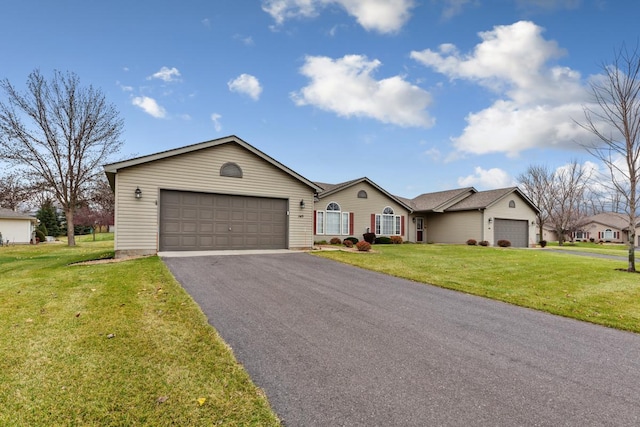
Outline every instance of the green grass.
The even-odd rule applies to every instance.
[[[640,275],[616,270],[626,268],[626,262],[583,257],[541,250],[509,249],[460,245],[406,245],[374,245],[375,253],[369,254],[333,251],[315,252],[319,256],[399,277],[498,300],[555,314],[640,333]]]
[[[113,243],[107,234],[95,241],[92,236],[78,236],[78,246],[70,248],[61,243],[24,246],[0,247],[0,425],[15,426],[46,426],[79,425],[86,426],[173,425],[278,426],[278,422],[262,392],[255,386],[195,303],[178,284],[157,256],[106,264],[70,265],[80,261],[113,256]]]
[[[560,247],[557,242],[548,242],[547,247],[551,248],[571,251],[575,251],[597,253],[620,256],[627,256],[629,247],[624,244],[618,244],[606,243],[602,244],[587,242],[566,242]]]

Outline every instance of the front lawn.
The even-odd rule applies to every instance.
[[[314,252],[316,255],[368,269],[412,280],[498,300],[551,313],[640,333],[640,275],[616,270],[626,268],[626,262],[584,257],[536,249],[508,249],[488,247],[459,245],[427,245],[405,244],[401,245],[374,245],[375,252],[370,254],[333,251]]]
[[[279,424],[262,392],[255,386],[195,303],[174,279],[157,256],[114,263],[69,265],[80,261],[113,256],[113,242],[99,235],[95,243],[90,236],[78,237],[78,247],[70,248],[61,243],[22,246],[0,247],[0,426],[35,426],[80,425],[84,426],[175,425],[275,426]]]

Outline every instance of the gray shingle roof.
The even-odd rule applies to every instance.
[[[499,189],[477,192],[465,198],[461,201],[446,209],[446,211],[456,211],[469,210],[484,209],[506,196],[516,191],[516,187]]]
[[[471,194],[477,191],[471,187],[458,189],[422,194],[412,199],[412,204],[416,211],[441,211],[447,208],[451,204],[453,204],[466,194]]]
[[[586,219],[586,223],[593,223],[593,222],[612,227],[622,230],[628,228],[629,222],[628,216],[623,214],[612,212],[607,212],[594,215]]]
[[[4,208],[0,208],[0,218],[3,219],[25,219],[36,220],[36,218],[27,214],[13,211],[13,210],[8,209]]]

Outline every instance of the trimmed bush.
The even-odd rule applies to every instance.
[[[375,238],[375,243],[378,244],[391,244],[392,242],[390,237],[385,236],[382,236]]]
[[[352,241],[350,240],[345,239],[343,242],[344,246],[348,248],[352,248],[354,245]]]
[[[474,246],[477,245],[477,241],[474,239],[468,239],[466,242],[467,246],[468,245]]]
[[[547,241],[545,240],[541,240],[539,243],[542,248],[546,247],[547,243]]]
[[[375,233],[364,233],[363,235],[364,241],[365,241],[370,244],[374,244],[376,237]]]
[[[480,241],[479,244],[481,246],[489,246],[489,242],[485,240],[484,241]]]
[[[46,237],[44,233],[39,229],[36,229],[35,232],[36,237],[37,241],[41,242],[45,242],[46,241]],[[34,243],[36,243],[35,241]]]
[[[502,240],[498,240],[497,245],[500,247],[509,247],[511,246],[511,242],[508,240],[500,239]]]
[[[371,249],[371,244],[366,241],[361,241],[356,244],[358,251],[364,251],[362,252],[370,251]]]
[[[358,239],[354,237],[348,237],[343,240],[345,241],[349,241],[354,245],[358,243],[359,239]]]
[[[403,242],[403,240],[401,236],[391,236],[390,239],[392,244],[402,244]]]
[[[326,240],[322,240],[320,241],[316,241],[315,240],[314,245],[327,245],[327,241]]]
[[[342,240],[340,238],[334,237],[330,239],[330,244],[334,245],[338,245],[342,244]]]

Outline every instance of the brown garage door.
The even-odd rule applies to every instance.
[[[496,219],[494,227],[494,241],[496,245],[498,240],[507,240],[511,242],[511,246],[516,247],[528,247],[528,220]]]
[[[287,248],[287,212],[288,200],[282,199],[162,190],[160,200],[160,251],[224,250],[231,249],[278,249]]]

